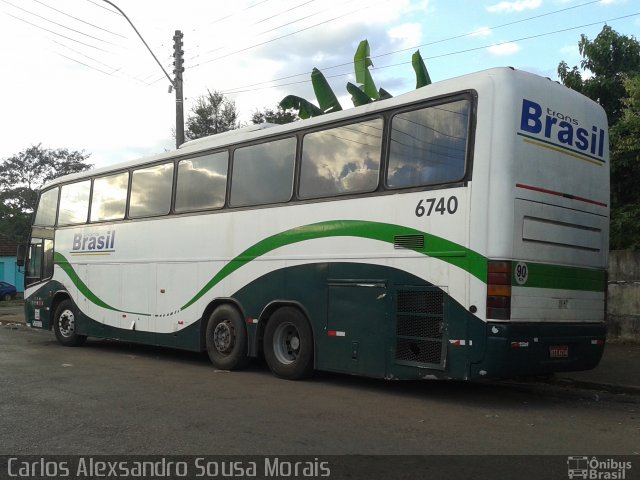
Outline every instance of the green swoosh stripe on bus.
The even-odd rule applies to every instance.
[[[54,256],[54,263],[58,265],[69,277],[78,290],[90,301],[96,305],[105,309],[125,313],[146,316],[151,316],[150,314],[124,311],[111,306],[102,300],[96,295],[91,290],[80,278],[66,258],[61,254],[55,251]]]
[[[402,236],[424,236],[424,248],[410,248],[410,249],[428,256],[437,257],[453,265],[458,266],[486,283],[487,262],[486,258],[460,245],[442,238],[412,228],[390,224],[355,220],[340,220],[323,222],[297,227],[266,238],[245,250],[227,264],[188,302],[180,310],[184,310],[196,302],[221,281],[239,268],[261,256],[283,246],[310,240],[329,237],[345,236],[366,238],[394,244],[395,237]]]

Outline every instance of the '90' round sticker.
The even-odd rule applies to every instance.
[[[528,277],[528,267],[526,263],[519,262],[516,266],[514,271],[516,281],[518,285],[522,285],[526,284]]]

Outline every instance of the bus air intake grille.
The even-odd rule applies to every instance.
[[[394,248],[399,249],[422,250],[425,244],[423,235],[406,235],[402,236],[394,236]]]
[[[427,364],[440,364],[441,359],[442,343],[438,341],[421,340],[421,341],[398,338],[396,349],[396,360],[407,362],[412,364],[416,363]]]
[[[445,298],[444,292],[436,287],[408,287],[407,289],[397,291],[396,325],[396,341],[395,358],[397,363],[411,365],[429,365],[437,368],[443,365],[443,341]]]

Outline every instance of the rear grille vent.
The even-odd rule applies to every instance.
[[[443,291],[435,287],[421,289],[401,290],[397,292],[396,331],[396,349],[395,358],[398,363],[413,365],[420,364],[436,365],[441,366],[443,362],[444,297]]]
[[[402,236],[394,236],[394,249],[404,249],[419,250],[423,249],[425,244],[423,235],[406,235]]]

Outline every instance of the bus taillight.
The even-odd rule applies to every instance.
[[[505,261],[488,261],[488,268],[487,291],[487,319],[509,320],[511,307],[511,262]]]

